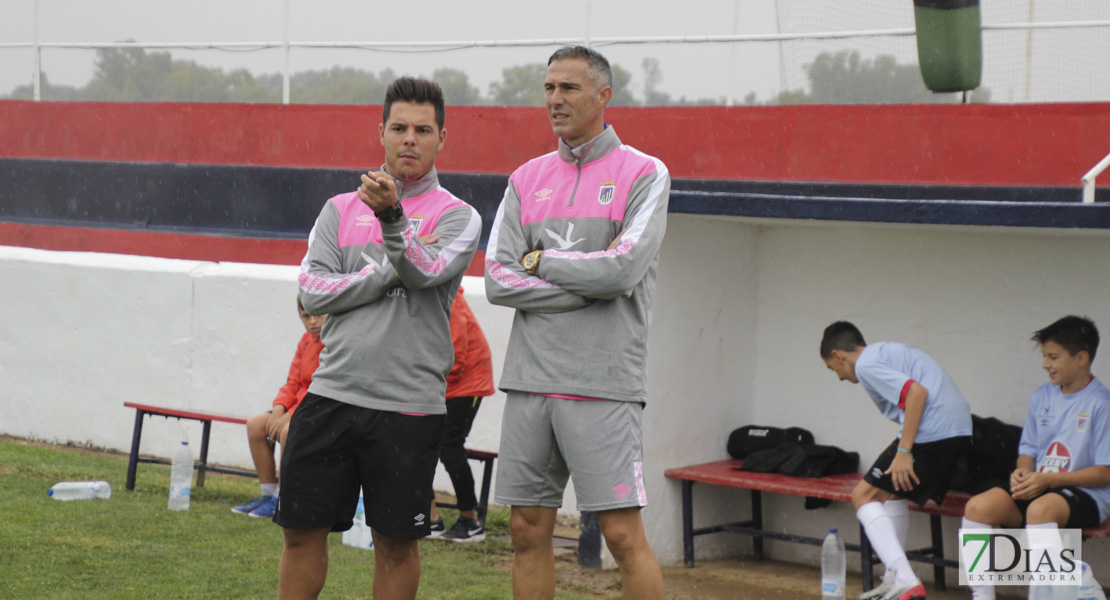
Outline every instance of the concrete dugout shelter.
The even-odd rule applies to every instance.
[[[899,340],[925,349],[947,368],[979,414],[1021,424],[1031,390],[1045,381],[1032,331],[1067,313],[1087,314],[1110,336],[1110,174],[1103,176],[1095,204],[1080,204],[1079,177],[1110,151],[1110,103],[1048,105],[856,106],[613,108],[606,114],[624,141],[664,160],[674,181],[650,343],[650,400],[645,412],[647,529],[662,563],[681,563],[680,485],[661,475],[669,467],[724,458],[728,432],[749,423],[809,428],[820,442],[859,452],[865,465],[897,434],[858,387],[836,382],[816,354],[822,327],[841,318],[856,322],[870,341]],[[253,415],[266,409],[284,378],[300,329],[294,310],[295,276],[308,231],[326,198],[355,188],[359,172],[381,165],[380,106],[68,103],[1,101],[0,114],[0,303],[6,313],[0,324],[0,433],[126,450],[134,417],[125,400]],[[508,175],[517,165],[556,146],[541,108],[448,107],[448,141],[438,163],[443,185],[478,208],[487,222],[482,247]],[[805,512],[800,497],[768,497],[768,525],[815,537],[831,526],[858,532],[847,505]],[[485,302],[480,278],[466,279],[467,295],[493,346],[499,375],[511,312]],[[696,495],[698,517],[720,522],[747,504],[743,491],[702,488]],[[211,460],[250,466],[242,427],[214,426]],[[496,451],[503,395],[497,394],[482,408],[470,444]],[[155,418],[144,431],[143,453],[168,456],[183,429]],[[748,539],[708,535],[697,540],[699,559],[740,554],[750,548]],[[814,561],[817,549],[770,542],[775,558]],[[927,536],[925,517],[915,514],[911,538]],[[1110,569],[1096,558],[1095,573],[1105,581]],[[1101,353],[1094,373],[1110,377]],[[200,427],[189,423],[183,432],[198,440]],[[1105,543],[1095,541],[1088,552],[1105,553]],[[481,275],[481,254],[468,273]],[[442,472],[437,487],[451,489]],[[574,512],[572,491],[564,509]]]

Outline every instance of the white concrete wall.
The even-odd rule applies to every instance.
[[[649,402],[645,412],[646,480],[650,505],[643,514],[652,545],[664,564],[681,563],[680,485],[662,477],[665,468],[726,457],[725,443],[730,430],[748,423],[808,427],[821,442],[860,452],[863,467],[896,435],[897,427],[883,419],[858,387],[836,381],[816,355],[822,328],[836,318],[855,321],[869,340],[898,340],[923,348],[946,366],[978,413],[1020,424],[1030,392],[1044,381],[1037,348],[1028,339],[1032,331],[1069,312],[1088,315],[1110,333],[1110,237],[1107,233],[763,221],[672,215],[662,255],[650,347]],[[0,305],[6,309],[0,327],[0,433],[128,450],[134,414],[121,403],[133,401],[251,414],[266,410],[284,377],[301,329],[295,311],[295,268],[0,248]],[[853,542],[859,537],[853,515],[846,505],[804,512],[801,498],[771,496],[765,499],[769,525],[816,537],[835,525]],[[512,311],[486,303],[481,279],[464,280],[468,299],[491,342],[496,376],[500,374]],[[697,525],[739,518],[747,509],[747,493],[698,485],[695,492]],[[243,427],[215,423],[210,460],[249,467]],[[485,401],[468,445],[497,450],[504,395]],[[141,451],[166,457],[183,432],[177,422],[148,418]],[[717,534],[697,539],[698,559],[737,555],[750,549],[749,539]],[[774,557],[816,563],[816,547],[770,543]],[[927,520],[915,514],[913,538],[925,540]],[[189,422],[184,429],[190,440],[199,441],[201,426]],[[441,468],[436,489],[452,489]],[[574,512],[574,493],[568,490],[564,510]],[[956,521],[945,519],[953,541]],[[1110,572],[1096,562],[1096,573]]]
[[[129,451],[135,411],[122,405],[127,401],[214,411],[248,416],[266,411],[284,380],[303,329],[296,312],[296,267],[187,261],[105,254],[56,252],[0,246],[0,274],[10,283],[0,288],[0,303],[12,316],[0,321],[0,389],[8,390],[0,404],[0,433]],[[140,452],[168,458],[181,439],[189,439],[197,455],[202,429],[198,422],[147,417]],[[466,293],[491,342],[496,376],[500,373],[512,312],[486,303],[481,278],[466,278]],[[216,422],[212,427],[209,462],[253,469],[243,426]],[[485,400],[467,445],[495,451],[498,447],[503,393]],[[453,489],[441,465],[436,489]],[[476,482],[480,482],[480,465],[474,463]]]

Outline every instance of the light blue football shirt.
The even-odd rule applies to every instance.
[[[855,365],[856,377],[885,417],[902,425],[905,419],[903,395],[912,380],[924,387],[928,393],[923,415],[914,443],[926,443],[943,439],[972,435],[972,427],[970,407],[956,385],[939,364],[927,354],[917,348],[896,342],[879,342],[863,347]]]
[[[1066,395],[1061,392],[1060,386],[1049,383],[1038,388],[1032,395],[1018,450],[1019,454],[1035,457],[1038,472],[1071,472],[1097,465],[1110,465],[1110,391],[1095,377],[1085,388],[1074,394]],[[1105,521],[1110,514],[1110,485],[1096,488],[1081,488],[1094,498],[1099,508],[1101,520]]]

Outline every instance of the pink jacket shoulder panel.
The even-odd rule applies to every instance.
[[[656,160],[624,144],[601,159],[580,166],[564,162],[557,153],[550,153],[526,163],[510,177],[519,195],[521,204],[521,221],[522,225],[558,218],[603,218],[619,221],[624,219],[631,188],[639,178],[657,171]]]

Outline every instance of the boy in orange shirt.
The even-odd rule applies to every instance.
[[[288,432],[290,419],[297,406],[306,394],[313,375],[318,366],[320,352],[324,347],[320,339],[320,333],[326,315],[312,316],[305,311],[298,295],[297,304],[300,318],[306,330],[299,342],[291,365],[286,383],[280,389],[271,410],[254,416],[247,421],[247,435],[252,457],[261,487],[261,496],[233,508],[232,512],[260,518],[271,518],[276,508],[279,489],[277,471],[272,443],[277,442],[284,447]]]
[[[485,539],[484,524],[478,520],[475,485],[464,445],[483,397],[492,395],[494,391],[491,356],[488,343],[460,288],[451,310],[450,325],[455,362],[447,377],[446,403],[447,413],[439,458],[450,476],[457,498],[459,519],[447,530],[433,502],[430,510],[432,537],[457,542],[478,542]]]

